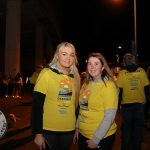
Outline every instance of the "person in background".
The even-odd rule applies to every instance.
[[[115,80],[117,80],[117,77],[115,73],[115,65],[111,63],[108,64],[108,65]]]
[[[148,116],[150,104],[150,96],[146,102],[145,109],[145,113],[143,114],[145,114],[144,127],[148,127]],[[150,67],[148,67],[147,70],[147,75],[150,82]],[[149,92],[150,94],[150,90],[149,88]]]
[[[86,76],[86,72],[82,72],[80,76],[81,80],[81,88],[82,86],[85,81]]]
[[[74,144],[78,139],[78,144],[79,150],[88,150],[92,149],[107,150],[111,150],[113,146],[115,139],[115,135],[117,128],[117,126],[114,120],[115,118],[118,106],[118,99],[119,89],[116,83],[105,59],[100,53],[91,53],[88,55],[87,62],[86,79],[84,84],[83,85],[80,93],[79,104],[80,105],[79,112],[78,121],[76,125],[76,131],[74,137]]]
[[[13,95],[13,89],[14,83],[14,79],[11,75],[10,78],[8,80],[8,97],[12,97]]]
[[[121,105],[122,111],[121,109],[122,115],[122,145],[121,150],[128,150],[130,149],[130,145],[131,129],[133,129],[133,149],[136,150],[141,150],[142,136],[142,127],[144,122],[144,118],[145,104],[149,96],[149,90],[150,84],[146,73],[144,69],[138,66],[135,60],[135,58],[132,54],[128,53],[123,57],[124,69],[120,71],[117,77],[117,82],[120,88],[119,99],[120,103],[121,101]]]
[[[14,90],[15,88],[14,93],[14,98],[21,98],[22,94],[23,80],[22,81],[21,73],[17,73],[17,74],[14,79]]]
[[[3,95],[4,97],[8,97],[7,93],[8,89],[8,80],[6,75],[4,75],[3,80]]]
[[[41,150],[45,147],[45,140],[50,146],[52,150],[70,150],[73,139],[75,128],[76,119],[75,112],[78,106],[78,100],[80,88],[80,76],[77,69],[77,57],[76,53],[75,48],[72,44],[67,42],[63,42],[57,46],[56,51],[52,60],[50,64],[41,71],[36,82],[33,93],[32,110],[32,120],[31,125],[32,131],[35,135],[34,141],[37,146]]]
[[[30,78],[30,88],[29,86],[31,96],[33,97],[33,90],[37,79],[39,74],[43,68],[43,66],[42,65],[38,65],[35,70],[35,73],[34,71]]]

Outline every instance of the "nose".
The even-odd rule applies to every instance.
[[[67,59],[70,60],[70,57],[72,56],[67,55]]]
[[[93,64],[91,64],[91,68],[95,68],[95,65]]]

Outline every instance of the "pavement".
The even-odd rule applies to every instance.
[[[30,95],[28,90],[25,90],[24,89],[22,98],[6,98],[0,97],[0,109],[4,114],[7,120],[8,124],[7,132],[6,133],[0,140],[0,150],[37,150],[37,148],[33,141],[34,140],[34,136],[31,132],[30,122],[31,112],[31,105],[32,99]],[[120,150],[121,144],[121,130],[120,130],[122,118],[118,114],[116,117],[116,122],[118,127],[117,129],[116,138],[113,149],[111,150]],[[150,126],[146,128],[144,126],[143,129],[143,135],[142,150],[150,150]],[[14,114],[16,118],[16,123],[14,127],[11,121],[10,122],[9,116],[10,114]],[[70,150],[78,150],[78,146],[73,144],[72,145]]]

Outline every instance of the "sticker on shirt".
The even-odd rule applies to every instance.
[[[84,113],[88,113],[88,109],[89,111],[88,106],[88,100],[90,96],[91,93],[90,90],[85,90],[87,91],[84,91],[80,98],[80,108],[83,112],[84,110]]]
[[[64,80],[61,80],[59,86],[58,101],[59,102],[69,103],[71,101],[72,93],[72,86],[71,82],[66,79],[62,79]],[[64,105],[63,103],[62,105]]]

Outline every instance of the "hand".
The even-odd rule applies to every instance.
[[[92,148],[90,149],[94,149],[97,148],[98,144],[96,144],[91,140],[86,140],[87,145],[88,143],[87,147]]]
[[[73,138],[73,142],[75,145],[78,141],[78,136],[79,132],[78,128],[76,128],[75,133]]]
[[[121,109],[118,109],[117,112],[118,116],[121,116],[122,114]]]
[[[37,146],[39,150],[42,150],[42,146],[45,150],[45,142],[44,138],[42,134],[36,134],[34,141],[34,142]]]

